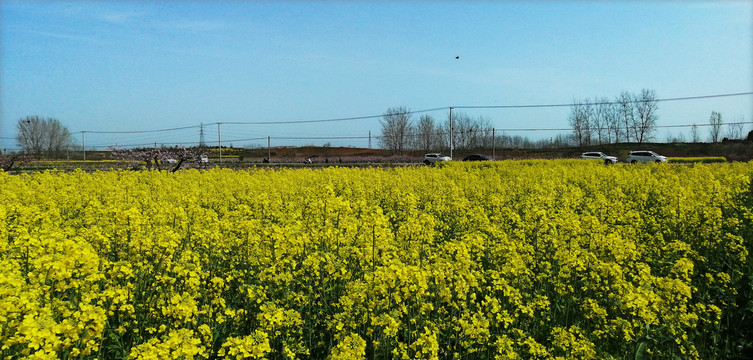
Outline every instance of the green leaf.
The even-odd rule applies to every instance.
[[[643,360],[646,350],[647,346],[645,342],[641,342],[639,345],[635,355],[635,360]]]

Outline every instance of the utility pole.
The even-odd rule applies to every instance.
[[[450,157],[452,160],[454,147],[454,143],[453,136],[454,138],[453,131],[453,122],[452,113],[453,107],[449,107],[449,113],[450,133]]]
[[[368,148],[370,149],[372,148],[371,135],[371,131],[369,131],[368,144]]]
[[[271,138],[272,137],[268,136],[268,158],[267,158],[269,162],[269,159],[271,159]]]
[[[85,140],[85,135],[86,131],[82,131],[82,141],[83,157],[83,161],[86,162],[86,157]]]
[[[218,128],[218,138],[219,156],[219,161],[221,165],[222,163],[222,154],[221,135],[221,123],[218,122],[217,124]]]
[[[493,155],[492,159],[495,160],[496,160],[496,143],[495,130],[493,127],[492,131],[493,149]]]

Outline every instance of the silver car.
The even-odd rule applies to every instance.
[[[617,157],[611,156],[609,156],[601,152],[586,152],[581,154],[580,158],[583,159],[596,159],[603,160],[606,165],[617,163],[618,161]]]
[[[444,161],[450,161],[451,159],[450,157],[439,153],[429,153],[424,155],[424,163],[427,165],[431,165],[437,162]]]
[[[655,162],[657,163],[666,162],[667,158],[652,151],[633,151],[628,154],[627,161],[629,163],[648,163]]]

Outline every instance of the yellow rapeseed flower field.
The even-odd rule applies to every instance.
[[[124,171],[0,175],[0,357],[11,359],[516,359],[727,359],[753,350],[753,195],[750,188],[753,164],[729,163],[680,166],[666,164],[605,166],[592,162],[562,160],[554,161],[512,161],[386,169],[333,168],[288,170]]]

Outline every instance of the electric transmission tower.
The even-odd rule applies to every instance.
[[[200,136],[199,147],[202,148],[206,147],[205,140],[205,136],[204,132],[203,123],[201,123],[200,130]]]

